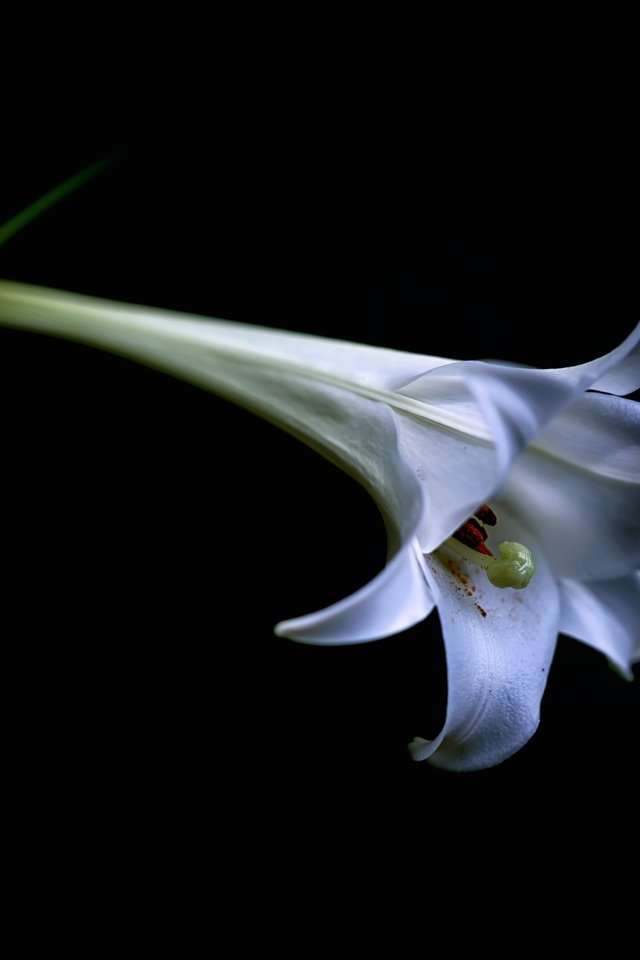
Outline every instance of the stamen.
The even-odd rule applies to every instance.
[[[465,522],[452,536],[460,542],[485,555],[492,556],[491,552],[485,547],[484,542],[487,538],[487,533],[474,517]]]
[[[530,550],[525,546],[517,542],[505,541],[499,544],[500,557],[495,557],[485,545],[487,533],[481,523],[493,526],[497,523],[497,517],[488,505],[483,504],[475,512],[475,516],[466,521],[443,545],[463,559],[485,570],[490,581],[496,587],[522,589],[528,585],[535,572],[535,563]]]
[[[495,526],[497,522],[497,518],[494,512],[487,504],[482,504],[475,512],[475,517],[483,524],[491,526]]]

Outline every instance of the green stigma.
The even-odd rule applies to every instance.
[[[487,571],[487,575],[490,582],[495,586],[501,588],[509,587],[519,589],[527,587],[535,572],[535,563],[531,551],[525,546],[517,542],[503,541],[498,548],[502,558],[495,559]]]
[[[517,542],[505,541],[499,544],[500,558],[483,554],[453,538],[446,540],[446,547],[456,554],[462,559],[470,562],[486,571],[489,581],[498,588],[506,588],[523,589],[528,586],[535,572],[535,563],[531,551],[525,546]]]

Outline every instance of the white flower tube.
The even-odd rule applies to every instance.
[[[388,563],[375,579],[352,596],[317,613],[278,624],[277,633],[302,641],[327,644],[359,642],[397,633],[423,619],[437,603],[442,623],[449,671],[449,697],[445,727],[434,741],[415,740],[412,755],[452,770],[478,769],[502,761],[525,743],[537,726],[541,699],[560,628],[601,650],[627,675],[640,650],[626,623],[636,617],[640,552],[640,423],[637,403],[587,391],[629,392],[640,385],[640,325],[616,350],[590,363],[556,370],[534,370],[492,363],[462,362],[119,304],[7,282],[0,282],[0,323],[80,341],[128,356],[221,394],[283,427],[357,478],[373,496],[385,519],[389,541]]]

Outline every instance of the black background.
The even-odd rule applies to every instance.
[[[219,832],[308,846],[329,828],[366,833],[375,845],[388,832],[403,846],[407,836],[462,809],[455,830],[472,833],[489,810],[492,824],[522,815],[534,825],[532,797],[539,810],[586,808],[597,831],[601,821],[592,796],[623,797],[637,771],[637,689],[616,677],[598,653],[561,636],[542,709],[541,728],[530,743],[501,767],[475,774],[447,774],[407,759],[408,740],[437,733],[446,704],[446,679],[437,616],[400,636],[349,648],[313,648],[273,637],[274,622],[322,607],[363,585],[384,563],[385,537],[377,511],[357,485],[293,439],[218,398],[119,358],[67,343],[1,329],[0,362],[3,420],[3,568],[7,681],[16,702],[10,732],[20,743],[26,781],[77,820],[100,821],[106,844],[133,828],[151,856],[159,856],[156,841],[214,844]],[[638,320],[637,198],[625,173],[605,184],[573,154],[520,140],[494,153],[476,130],[460,130],[454,142],[431,135],[428,118],[416,118],[411,133],[346,110],[343,119],[308,122],[304,111],[284,116],[263,110],[232,125],[217,118],[210,141],[156,137],[133,143],[111,168],[0,250],[2,277],[128,301],[459,358],[499,357],[548,367],[587,360],[618,344]],[[122,144],[95,141],[13,150],[3,157],[3,220],[72,172]]]

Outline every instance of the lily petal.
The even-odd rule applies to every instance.
[[[433,764],[447,770],[472,771],[500,763],[524,745],[536,730],[539,720],[539,709],[556,643],[559,618],[558,589],[542,553],[533,544],[537,565],[535,576],[526,590],[497,589],[490,584],[483,572],[472,566],[452,561],[445,564],[435,556],[427,557],[428,580],[436,597],[445,643],[449,687],[446,720],[442,731],[432,742],[418,738],[409,746],[414,760],[430,759]],[[531,538],[527,533],[526,542],[531,545]]]
[[[547,421],[570,404],[577,388],[551,372],[473,361],[434,368],[399,391],[403,395],[457,416],[475,428],[476,434],[468,426],[467,436],[461,437],[446,427],[430,431],[430,441],[427,445],[420,433],[421,424],[406,418],[400,423],[401,448],[419,477],[424,479],[429,505],[429,525],[420,538],[424,552],[431,552],[451,534],[482,502],[492,499],[504,484],[513,461]]]
[[[412,468],[415,476],[422,486],[427,507],[425,523],[421,525],[418,535],[422,553],[431,553],[467,519],[487,497],[488,492],[495,487],[495,449],[488,438],[488,432],[477,415],[475,421],[478,428],[476,437],[471,430],[462,434],[432,423],[425,428],[425,422],[413,417],[397,418],[400,451],[404,459]],[[468,424],[474,424],[473,412],[469,411]]]
[[[245,358],[295,365],[309,373],[326,374],[338,381],[384,391],[395,391],[399,386],[433,368],[451,363],[449,359],[275,329],[254,325],[193,316],[160,309],[119,303],[66,292],[0,280],[0,323],[73,339],[115,351],[183,376],[188,372],[181,368],[174,371],[168,351],[158,354],[152,350],[152,338],[171,341],[173,350],[182,342],[227,355],[232,353]],[[201,383],[202,370],[195,373]]]
[[[640,572],[636,571],[629,576],[613,580],[584,582],[567,579],[561,581],[561,611],[560,630],[602,652],[628,680],[633,680],[632,664],[640,660]]]
[[[401,424],[401,449],[419,477],[424,480],[431,509],[429,527],[421,534],[421,546],[429,553],[458,527],[480,502],[491,499],[500,491],[516,458],[547,424],[569,407],[594,383],[629,387],[640,364],[640,324],[620,346],[605,356],[575,367],[544,370],[477,361],[439,365],[399,389],[399,393],[457,417],[467,425],[463,442],[446,423],[430,431],[430,443],[426,446],[421,438],[419,424],[406,417]]]
[[[598,361],[585,365],[589,370],[589,377],[597,372],[599,378],[590,383],[590,389],[623,396],[640,389],[640,324],[620,346],[602,359],[602,366],[597,368]]]
[[[86,298],[3,283],[0,287],[0,311],[27,326],[108,347],[184,377],[229,398],[281,426],[357,478],[377,502],[386,522],[391,560],[381,574],[354,595],[316,614],[279,624],[278,633],[310,642],[347,643],[377,638],[406,629],[428,615],[434,605],[414,543],[417,530],[423,523],[425,505],[422,487],[399,454],[396,421],[389,405],[379,401],[377,394],[352,388],[374,377],[379,364],[389,377],[396,360],[395,377],[403,377],[415,363],[442,362],[436,358],[420,358],[382,350],[384,364],[372,348],[222,322],[179,317],[165,312],[106,304]],[[360,373],[361,380],[347,381],[348,356]],[[371,353],[375,361],[367,368],[364,361]]]
[[[533,443],[516,460],[498,504],[504,502],[512,513],[516,513],[529,529],[534,529],[556,576],[583,579],[610,579],[627,574],[640,564],[640,404],[615,396],[587,393],[545,427]]]
[[[433,596],[426,582],[417,546],[410,542],[396,555],[380,574],[355,594],[317,613],[280,623],[275,628],[276,634],[303,642],[328,645],[361,642],[395,634],[425,619],[435,606]]]

